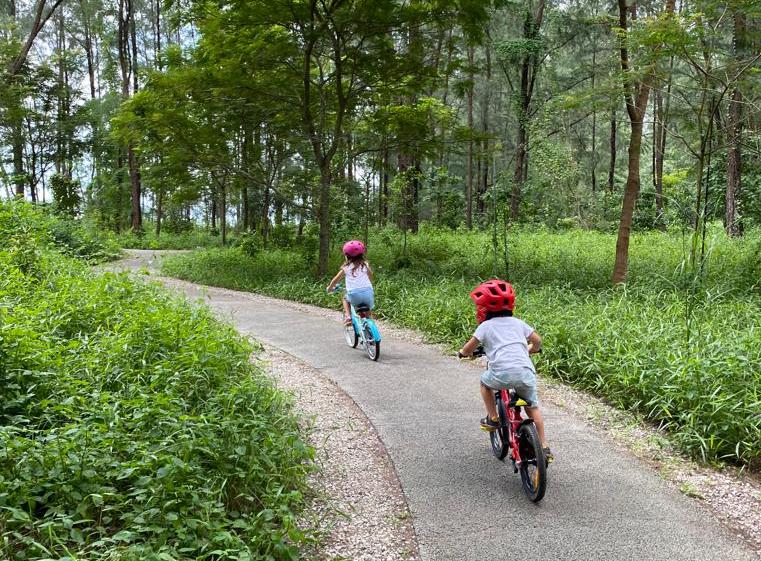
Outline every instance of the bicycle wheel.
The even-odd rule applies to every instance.
[[[532,502],[539,502],[545,494],[547,483],[547,469],[546,462],[536,428],[532,422],[521,426],[518,432],[519,449],[521,457],[520,472],[524,490],[527,495]]]
[[[345,338],[347,345],[353,348],[357,347],[359,340],[359,335],[355,330],[353,324],[345,326]]]
[[[509,450],[509,430],[506,425],[507,419],[504,403],[501,399],[497,399],[496,403],[497,407],[497,411],[500,419],[500,427],[493,431],[489,432],[490,441],[493,453],[498,459],[503,460],[506,456]]]
[[[366,324],[363,327],[365,342],[365,349],[368,356],[371,360],[376,361],[378,360],[380,353],[380,341],[376,341],[371,328]]]

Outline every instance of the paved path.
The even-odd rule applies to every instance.
[[[356,401],[376,428],[393,461],[410,507],[423,561],[482,561],[500,558],[534,560],[598,560],[676,561],[760,559],[757,555],[690,500],[668,486],[647,468],[621,451],[582,422],[553,407],[544,408],[548,434],[557,459],[549,470],[550,482],[545,499],[537,506],[524,497],[519,476],[491,455],[487,439],[476,425],[483,413],[478,392],[478,371],[426,346],[388,338],[383,340],[380,362],[374,364],[360,351],[345,346],[338,312],[335,321],[295,310],[286,305],[236,292],[180,283],[190,298],[203,298],[212,308],[235,325],[239,331],[285,351],[322,370]],[[126,265],[136,267],[151,253],[142,253]]]

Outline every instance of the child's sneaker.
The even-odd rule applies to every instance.
[[[546,465],[548,465],[554,461],[554,456],[549,447],[544,447],[543,450],[546,462]]]
[[[492,419],[487,416],[480,420],[480,426],[481,430],[487,431],[491,432],[499,428],[499,418]]]

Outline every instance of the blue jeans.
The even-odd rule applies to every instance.
[[[362,304],[367,305],[371,310],[374,306],[374,291],[372,287],[363,288],[349,291],[346,294],[346,300],[350,302],[355,308]]]

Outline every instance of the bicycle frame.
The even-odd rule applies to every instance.
[[[353,304],[349,303],[352,323],[355,332],[359,337],[364,346],[367,342],[364,333],[364,328],[368,326],[376,342],[381,342],[381,335],[373,319],[368,316],[369,312],[364,312],[358,313],[354,307]]]
[[[499,402],[502,401],[507,418],[504,420],[500,414],[500,429],[507,429],[508,435],[508,443],[511,457],[515,473],[519,470],[522,460],[517,436],[519,428],[524,424],[533,423],[532,418],[524,418],[521,413],[522,406],[528,404],[517,396],[514,402],[510,393],[506,388],[495,391],[495,401],[499,407]]]
[[[371,360],[377,361],[380,355],[380,349],[381,335],[377,326],[371,317],[369,308],[358,311],[351,302],[347,300],[349,305],[351,324],[347,324],[344,329],[347,344],[352,348],[356,348],[360,340],[366,353]],[[332,292],[336,292],[340,289],[340,285],[337,285]]]

